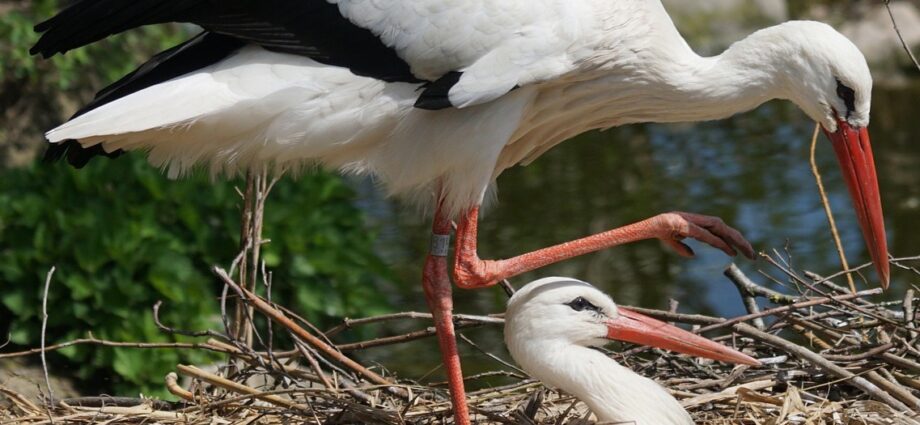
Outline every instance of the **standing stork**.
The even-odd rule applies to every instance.
[[[376,177],[390,194],[423,201],[434,209],[433,239],[422,277],[427,302],[434,315],[458,424],[469,422],[451,318],[453,308],[447,258],[451,220],[458,220],[452,270],[457,287],[478,288],[571,257],[633,241],[659,238],[684,256],[693,252],[679,240],[694,237],[733,256],[739,250],[750,258],[754,251],[738,232],[716,218],[686,213],[666,213],[631,225],[507,259],[482,261],[477,254],[477,224],[479,209],[500,172],[516,164],[526,164],[559,143],[584,131],[632,123],[714,120],[749,110],[773,98],[790,99],[822,126],[834,145],[882,286],[888,283],[887,249],[877,182],[867,130],[872,80],[862,53],[847,39],[827,25],[813,22],[790,22],[756,32],[716,57],[700,57],[691,50],[658,0],[78,0],[35,28],[43,34],[31,52],[49,57],[138,26],[168,22],[190,22],[205,29],[187,42],[161,53],[106,89],[69,121],[48,132],[47,159],[64,158],[79,167],[95,155],[114,156],[125,150],[146,150],[150,161],[178,177],[199,163],[220,174],[251,168],[292,169],[313,164]]]
[[[601,352],[590,348],[602,346],[616,340],[663,348],[690,355],[746,365],[760,365],[757,360],[728,347],[660,321],[617,306],[610,297],[587,283],[570,278],[550,277],[529,283],[516,292],[509,301],[505,317],[504,338],[510,353],[523,369],[549,386],[560,388],[586,403],[602,423],[649,425],[693,425],[691,417],[669,393],[657,383],[628,369]]]

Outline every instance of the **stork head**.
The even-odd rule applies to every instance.
[[[551,277],[532,282],[522,288],[510,299],[505,318],[505,341],[514,358],[519,358],[518,352],[528,347],[547,347],[559,343],[591,347],[604,345],[613,340],[623,341],[672,350],[690,355],[741,364],[758,365],[757,360],[725,346],[657,320],[617,306],[610,297],[587,283],[569,278]]]
[[[761,49],[748,49],[751,53],[758,52],[773,57],[769,62],[785,97],[797,104],[810,118],[819,123],[833,146],[854,204],[862,231],[872,259],[876,266],[883,288],[887,288],[889,280],[888,252],[875,166],[868,131],[871,104],[872,78],[864,56],[850,40],[826,24],[810,21],[793,21],[762,30],[748,38]]]
[[[775,57],[770,62],[781,81],[785,97],[789,98],[827,131],[836,132],[841,121],[854,128],[868,127],[871,103],[872,79],[868,65],[863,54],[852,42],[829,25],[813,21],[791,21],[759,31],[750,37],[751,41],[762,45],[752,50]]]

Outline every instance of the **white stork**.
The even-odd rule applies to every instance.
[[[505,317],[504,338],[511,355],[525,371],[550,386],[562,389],[586,403],[602,423],[649,425],[693,425],[691,417],[673,397],[657,383],[628,369],[601,352],[591,348],[605,345],[612,340],[625,341],[738,364],[759,365],[757,360],[728,347],[657,320],[617,306],[610,297],[587,283],[570,278],[550,277],[529,283],[516,292],[509,301]]]
[[[693,254],[679,239],[693,237],[733,255],[738,249],[750,258],[754,251],[738,232],[713,217],[670,212],[618,229],[503,260],[481,260],[477,254],[477,215],[499,173],[511,166],[528,163],[557,144],[584,131],[640,122],[673,122],[721,119],[775,98],[791,99],[824,129],[832,141],[856,207],[863,233],[884,286],[888,280],[887,249],[875,169],[867,131],[872,80],[863,56],[853,44],[829,26],[814,22],[791,22],[758,31],[715,57],[700,57],[690,50],[658,0],[79,0],[35,28],[44,34],[31,51],[48,57],[138,26],[176,21],[198,24],[205,30],[187,42],[159,54],[132,73],[107,88],[68,122],[48,132],[48,159],[64,157],[78,167],[95,155],[114,156],[125,150],[146,150],[150,161],[177,177],[200,163],[217,173],[252,168],[288,169],[316,165],[375,177],[390,194],[421,201],[434,207],[432,249],[426,261],[422,284],[438,330],[458,423],[468,422],[451,320],[452,302],[447,260],[451,219],[458,222],[452,271],[459,288],[476,288],[577,255],[637,240],[660,238],[684,256]]]

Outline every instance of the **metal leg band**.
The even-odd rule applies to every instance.
[[[450,235],[433,234],[430,243],[430,249],[429,254],[433,256],[444,257],[448,256],[448,251],[450,243]]]

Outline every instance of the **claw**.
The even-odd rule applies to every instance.
[[[682,242],[678,240],[672,239],[662,240],[680,255],[689,258],[695,258],[695,253],[691,247]]]
[[[661,219],[673,230],[675,234],[663,239],[680,254],[686,256],[693,251],[683,243],[673,243],[687,237],[695,239],[712,246],[731,256],[736,256],[739,251],[746,257],[750,259],[755,259],[755,253],[752,246],[739,231],[725,224],[720,218],[696,214],[680,212],[676,212],[661,215]]]

